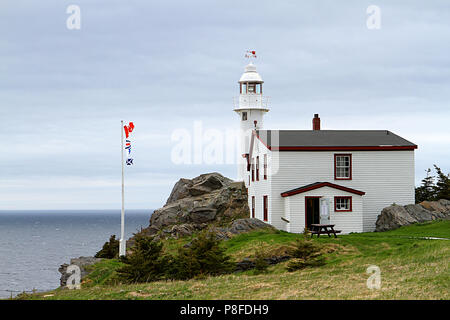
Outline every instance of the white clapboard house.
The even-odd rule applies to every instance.
[[[256,70],[256,66],[250,63],[239,81],[240,87],[240,95],[236,102],[234,111],[239,114],[241,133],[242,161],[238,166],[238,178],[244,181],[248,189],[249,205],[251,216],[265,221],[282,230],[299,233],[312,224],[335,224],[335,228],[345,233],[373,231],[377,217],[383,208],[395,203],[401,205],[415,203],[414,182],[414,152],[416,145],[387,130],[320,130],[320,117],[315,114],[312,123],[312,130],[263,130],[263,115],[269,111],[267,100],[262,93],[263,80]]]

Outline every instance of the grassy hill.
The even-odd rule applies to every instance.
[[[342,235],[336,239],[325,236],[313,240],[322,243],[327,261],[325,266],[308,268],[294,272],[286,272],[286,262],[269,267],[268,273],[255,275],[253,271],[186,281],[160,281],[151,283],[122,285],[115,282],[115,271],[122,264],[116,260],[105,260],[93,266],[93,271],[84,281],[80,290],[57,289],[53,291],[31,295],[23,294],[17,299],[217,299],[450,299],[450,283],[450,240],[426,239],[422,237],[450,238],[450,221],[438,221],[402,227],[396,230],[379,233],[365,233]],[[255,251],[262,248],[268,252],[284,252],[300,235],[266,230],[239,235],[223,243],[228,253],[236,260],[254,255]],[[381,270],[381,290],[371,290],[367,288],[366,283],[368,276],[366,270],[369,265],[377,265]],[[166,241],[165,245],[168,250],[172,250],[190,239]]]

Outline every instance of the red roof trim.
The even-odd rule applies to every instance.
[[[312,186],[301,188],[294,190],[281,193],[281,197],[286,197],[294,195],[308,191],[313,190],[327,186],[333,188],[352,193],[359,195],[365,195],[365,192],[350,188],[327,182],[323,182]]]

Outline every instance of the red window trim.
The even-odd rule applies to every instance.
[[[350,196],[335,196],[334,199],[334,211],[337,212],[352,212],[352,197]],[[337,210],[337,204],[336,200],[338,199],[349,199],[350,205],[350,209],[348,210]]]
[[[255,196],[252,196],[252,218],[255,218]]]
[[[267,222],[268,220],[268,197],[269,196],[265,195],[263,197],[263,220]]]
[[[264,165],[263,171],[264,169],[264,180],[267,180],[267,154],[264,154],[264,160],[263,160],[264,162],[263,167]]]
[[[259,156],[257,156],[256,159],[256,181],[259,181]]]
[[[252,167],[252,180],[254,183],[255,179],[255,171],[254,158],[252,158],[251,169]]]
[[[337,180],[352,180],[352,154],[334,154],[334,179]],[[350,165],[349,170],[349,178],[338,178],[336,175],[336,157],[338,156],[349,156],[350,162],[349,160]]]

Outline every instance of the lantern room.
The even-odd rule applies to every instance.
[[[245,67],[245,71],[241,77],[239,81],[240,85],[240,94],[262,94],[262,86],[263,82],[264,82],[259,74],[256,70],[256,66],[254,64],[250,63]]]

